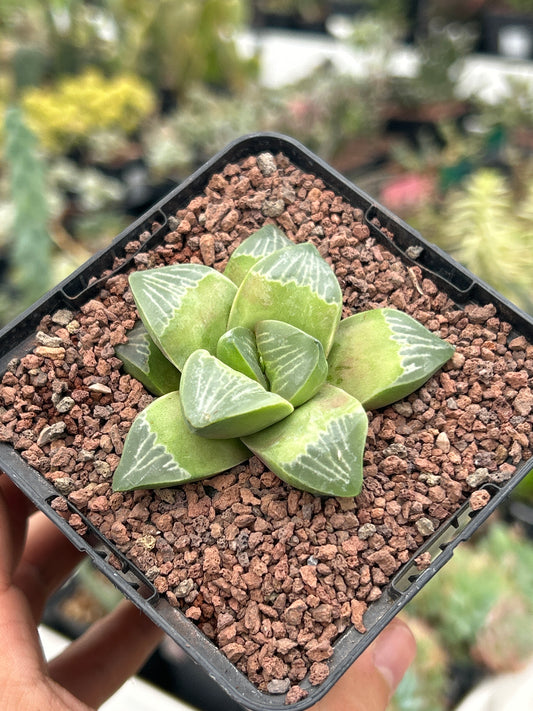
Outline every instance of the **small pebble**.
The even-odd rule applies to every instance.
[[[273,679],[267,683],[267,692],[271,694],[284,694],[288,692],[290,688],[290,681],[289,677],[284,679]]]
[[[429,536],[435,532],[435,528],[434,524],[430,519],[426,517],[422,517],[416,521],[416,527],[419,533],[424,536]]]

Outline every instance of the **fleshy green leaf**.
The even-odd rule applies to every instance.
[[[248,271],[262,258],[280,249],[293,245],[282,230],[273,224],[266,224],[247,238],[235,249],[227,263],[224,274],[238,286],[240,285]]]
[[[198,264],[176,264],[132,273],[128,279],[140,316],[154,341],[168,359],[181,371],[190,353],[202,347],[214,355],[218,340],[225,331],[229,312],[236,292],[236,286],[227,278],[212,268]]]
[[[281,397],[266,390],[255,381],[234,370],[204,350],[198,350],[189,357],[182,372],[181,389],[181,398],[184,415],[193,430],[205,437],[223,438],[230,437],[240,437],[267,427],[290,414],[293,410],[292,405]]]
[[[454,347],[427,329],[422,324],[403,312],[388,307],[359,313],[341,321],[328,361],[329,367],[328,382],[342,388],[362,402],[366,409],[380,408],[406,397],[420,387],[453,355]]]
[[[296,408],[315,394],[326,379],[328,368],[323,348],[319,340],[292,325],[279,321],[267,320],[258,322],[255,328],[257,347],[262,360],[271,390],[286,399]]]
[[[126,439],[122,456],[113,478],[113,490],[122,491],[141,488],[152,488],[172,486],[200,479],[221,472],[246,460],[250,453],[238,439],[208,440],[191,432],[183,416],[178,392],[173,392],[155,400],[137,416],[132,425]]]
[[[365,410],[357,400],[342,390],[325,383],[314,397],[299,407],[286,419],[260,432],[243,438],[243,442],[279,477],[291,485],[303,490],[322,495],[349,497],[359,495],[362,486],[363,458],[368,422]]]
[[[142,383],[153,395],[160,396],[179,389],[180,373],[173,364],[168,361],[148,333],[142,321],[138,321],[136,325],[128,333],[128,342],[115,347],[115,354],[123,362],[124,370]]]
[[[256,341],[254,333],[249,329],[242,327],[237,327],[225,333],[218,341],[216,354],[217,358],[227,365],[259,383],[266,389],[268,389],[268,383],[260,364],[258,352],[256,346]]]
[[[263,258],[248,272],[240,286],[232,306],[228,322],[228,328],[242,326],[253,329],[258,321],[273,319],[289,323],[320,340],[326,355],[329,351],[342,313],[342,293],[335,274],[311,243],[302,243],[281,250]]]

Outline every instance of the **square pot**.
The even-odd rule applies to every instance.
[[[332,211],[328,222],[317,213],[313,217],[313,224],[323,223],[329,251],[344,249],[342,240],[336,240],[350,209],[357,217],[358,243],[362,251],[356,255],[356,250],[350,248],[345,253],[345,274],[351,277],[344,283],[355,297],[360,296],[362,305],[365,299],[372,305],[372,296],[350,271],[350,264],[357,259],[362,269],[373,259],[383,265],[394,264],[395,272],[387,276],[403,274],[409,281],[412,298],[427,306],[427,294],[447,305],[451,323],[468,322],[471,331],[470,342],[461,344],[466,355],[453,367],[464,367],[465,362],[476,368],[480,379],[487,379],[487,392],[470,397],[470,404],[475,406],[480,397],[486,406],[478,423],[479,429],[494,424],[496,415],[490,412],[491,403],[499,397],[502,405],[505,395],[515,399],[522,390],[530,397],[531,393],[524,384],[521,373],[501,388],[500,394],[489,392],[490,377],[487,373],[491,362],[499,363],[498,358],[507,358],[511,374],[520,366],[525,373],[531,366],[533,335],[533,320],[434,246],[430,244],[400,220],[294,140],[281,135],[267,133],[248,136],[232,143],[117,237],[110,247],[94,257],[40,300],[31,308],[0,332],[0,374],[5,374],[0,397],[12,396],[12,386],[22,366],[20,360],[32,353],[38,355],[38,361],[26,361],[25,372],[26,382],[32,382],[32,378],[39,377],[39,368],[31,370],[32,364],[53,361],[56,357],[63,363],[65,349],[57,348],[41,336],[36,341],[36,333],[42,323],[50,325],[50,313],[59,323],[65,316],[63,325],[76,339],[76,313],[83,313],[91,318],[95,313],[94,301],[103,288],[117,280],[137,263],[146,264],[159,247],[161,254],[180,237],[180,229],[186,242],[187,227],[184,223],[186,208],[190,210],[191,201],[205,195],[218,199],[217,187],[222,173],[230,184],[238,165],[254,166],[253,179],[260,188],[251,192],[256,196],[263,189],[258,202],[253,200],[242,214],[248,219],[265,219],[265,203],[270,194],[265,186],[274,184],[269,179],[274,161],[284,165],[289,175],[298,175],[303,182],[292,191],[285,192],[285,204],[278,210],[271,200],[266,208],[271,211],[270,218],[282,221],[287,205],[296,204],[298,190],[309,191],[312,185],[318,185],[331,202]],[[353,624],[339,625],[340,632],[332,644],[332,655],[328,658],[329,674],[321,684],[314,685],[309,675],[297,683],[292,680],[296,693],[289,697],[290,707],[296,710],[305,709],[322,697],[387,624],[437,572],[452,555],[459,542],[470,537],[533,466],[531,457],[533,416],[531,402],[521,396],[521,411],[513,410],[510,403],[503,412],[511,423],[508,427],[518,427],[520,431],[519,442],[511,452],[497,448],[494,436],[483,456],[462,460],[462,453],[468,453],[467,439],[476,443],[472,431],[472,422],[468,431],[468,410],[461,428],[466,428],[465,448],[457,435],[457,449],[451,447],[455,460],[447,460],[450,443],[447,437],[438,441],[444,454],[438,453],[439,461],[445,461],[448,468],[459,470],[459,481],[450,483],[450,492],[454,493],[455,501],[448,515],[443,515],[440,503],[445,488],[436,485],[441,473],[430,463],[426,464],[423,447],[416,462],[404,462],[393,447],[387,458],[389,467],[400,467],[401,475],[399,480],[396,471],[388,472],[375,466],[376,475],[369,476],[368,485],[388,486],[389,479],[405,482],[411,477],[418,487],[413,489],[391,508],[391,497],[386,493],[374,507],[374,514],[381,523],[378,527],[382,542],[375,539],[375,551],[384,550],[390,542],[391,534],[386,528],[386,507],[419,524],[409,546],[400,547],[402,563],[384,573],[377,557],[373,567],[367,565],[367,571],[382,580],[382,588],[370,603],[360,598],[353,608],[348,598]],[[71,490],[65,490],[65,477],[54,478],[40,473],[34,468],[39,465],[39,451],[49,453],[50,443],[40,439],[42,449],[36,445],[22,423],[18,429],[19,438],[13,447],[6,429],[13,420],[7,405],[0,413],[3,418],[0,433],[0,469],[7,473],[24,492],[64,533],[80,549],[87,553],[96,565],[120,590],[152,619],[196,661],[201,664],[231,697],[251,711],[287,709],[285,693],[268,693],[251,682],[215,645],[194,622],[185,615],[176,603],[176,596],[170,598],[159,578],[148,565],[139,564],[139,558],[132,559],[117,539],[103,533],[95,522],[100,520],[97,505],[91,506],[86,500],[82,506]],[[107,386],[109,371],[96,372],[89,378],[81,379],[77,368],[71,364],[69,374],[72,381],[68,386],[72,389],[77,382],[76,402],[96,401],[100,397],[109,395]],[[363,500],[345,508],[351,515],[351,524],[344,518],[337,531],[338,551],[349,549],[348,542],[357,543],[364,557],[368,552],[364,537],[358,538],[351,526],[363,524]],[[368,459],[370,465],[382,466],[383,431],[397,415],[404,424],[409,422],[409,415],[387,410],[374,418],[374,437],[381,447],[371,444]],[[431,394],[428,390],[424,395],[426,402],[412,395],[408,409],[419,408],[429,424],[427,434],[434,443],[438,431],[431,414]],[[291,219],[297,239],[301,239],[307,221],[295,210]],[[310,529],[314,520],[313,505],[318,512],[326,505],[333,511],[339,502],[325,502],[318,499],[308,508]],[[202,221],[198,223],[194,254],[198,254],[198,234],[210,229],[208,213],[203,213]],[[68,430],[59,432],[59,438],[64,436],[72,455],[76,435]],[[115,431],[115,438],[109,436],[106,452],[121,454]],[[327,575],[311,556],[304,567],[317,567],[318,577]],[[459,407],[451,392],[445,396],[448,410]],[[496,327],[503,321],[506,327],[491,340],[490,329]],[[210,480],[205,481],[206,498],[217,495],[218,491],[210,490]],[[93,471],[91,481],[97,485],[110,476],[108,471],[101,480]],[[484,332],[484,343],[472,343],[476,332]],[[300,588],[308,601],[313,597],[305,586],[300,583]],[[256,157],[263,155],[263,171],[258,170]],[[433,481],[429,484],[427,467],[433,466]],[[357,610],[364,611],[364,625],[357,617]],[[353,583],[353,589],[347,588],[348,592],[360,591],[359,583]],[[65,388],[59,387],[55,394],[66,395]],[[444,421],[439,421],[442,433],[447,425]],[[39,409],[39,396],[32,403]],[[227,226],[227,234],[237,227]],[[510,443],[512,439],[512,431],[506,435]],[[61,421],[61,416],[56,412],[55,421]],[[312,554],[318,547],[313,544],[310,549]],[[418,501],[419,513],[412,505]],[[169,496],[175,502],[179,494]],[[357,552],[351,557],[346,553],[350,560],[355,560]],[[476,476],[465,483],[466,476]],[[357,309],[357,298],[351,301]],[[465,393],[457,392],[458,400]],[[290,493],[290,487],[286,487],[285,494]],[[26,438],[26,444],[22,443],[21,436]],[[399,443],[393,438],[390,445]],[[38,432],[42,434],[42,420]],[[433,314],[426,314],[427,319],[431,319]],[[486,367],[482,374],[481,367],[484,363]],[[413,539],[418,546],[413,550]],[[324,536],[330,535],[325,527]]]

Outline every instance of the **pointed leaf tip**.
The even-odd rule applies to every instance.
[[[224,275],[231,279],[238,287],[248,272],[260,259],[281,249],[293,245],[282,230],[273,224],[266,224],[246,238],[234,251],[230,257],[224,271]]]
[[[198,264],[176,264],[132,273],[128,279],[141,319],[156,344],[165,355],[181,371],[188,357],[195,349],[204,348],[214,355],[218,340],[225,330],[228,317],[237,288],[229,279],[210,267]]]
[[[115,347],[115,354],[122,361],[124,370],[142,383],[148,391],[157,396],[163,395],[179,389],[180,373],[176,368],[163,354],[150,336],[143,323],[139,320],[133,328],[127,333],[128,341]]]
[[[134,489],[167,487],[186,483],[210,476],[240,464],[248,458],[250,453],[239,439],[208,440],[192,432],[184,419],[178,392],[173,392],[155,400],[139,414],[134,421],[126,438],[123,454],[114,475],[112,487],[116,491],[125,491]]]
[[[180,390],[184,415],[193,430],[206,437],[224,438],[229,437],[240,437],[262,429],[290,414],[293,409],[291,404],[279,396],[266,390],[260,384],[228,366],[204,350],[199,350],[190,355],[183,370]]]
[[[406,397],[420,387],[440,368],[447,362],[454,352],[455,348],[406,313],[390,308],[382,308],[359,313],[345,319],[340,323],[328,361],[329,365],[328,382],[344,389],[362,402],[366,409],[381,408]]]
[[[259,320],[278,320],[291,324],[320,340],[326,355],[329,351],[342,313],[342,293],[337,278],[328,263],[322,258],[312,243],[301,243],[278,251],[263,258],[247,273],[239,288],[232,306],[227,327],[242,326],[253,329]]]
[[[368,425],[367,415],[360,402],[342,390],[325,383],[315,396],[299,407],[287,418],[262,431],[243,438],[243,442],[280,478],[292,486],[316,494],[343,497],[357,496],[361,491],[363,472],[363,456]]]

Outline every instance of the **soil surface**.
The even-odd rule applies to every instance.
[[[83,535],[84,521],[66,507],[67,498],[144,573],[171,605],[181,609],[261,691],[285,695],[289,704],[308,694],[299,684],[307,676],[313,686],[326,680],[335,640],[350,624],[364,632],[363,614],[399,569],[469,497],[473,510],[485,506],[490,496],[482,484],[507,482],[519,463],[531,456],[533,441],[533,346],[501,320],[493,304],[458,307],[417,267],[405,264],[372,236],[360,210],[347,204],[314,176],[302,172],[281,155],[262,154],[228,166],[211,178],[207,189],[169,219],[170,230],[159,247],[137,255],[131,268],[138,269],[185,261],[203,263],[221,270],[239,242],[267,222],[277,223],[294,241],[313,241],[335,271],[344,293],[344,315],[386,305],[403,310],[457,347],[454,357],[414,395],[383,410],[370,412],[363,492],[351,499],[319,498],[287,486],[255,459],[202,482],[172,489],[112,493],[111,480],[122,451],[124,439],[135,416],[153,399],[139,382],[123,373],[113,347],[125,341],[137,315],[125,273],[109,278],[99,295],[76,312],[61,310],[43,319],[31,354],[10,363],[0,388],[0,441],[11,443],[24,459],[56,485],[59,495],[53,505]],[[421,568],[431,562],[426,554],[418,559]],[[127,248],[132,255],[141,245],[132,242]]]

